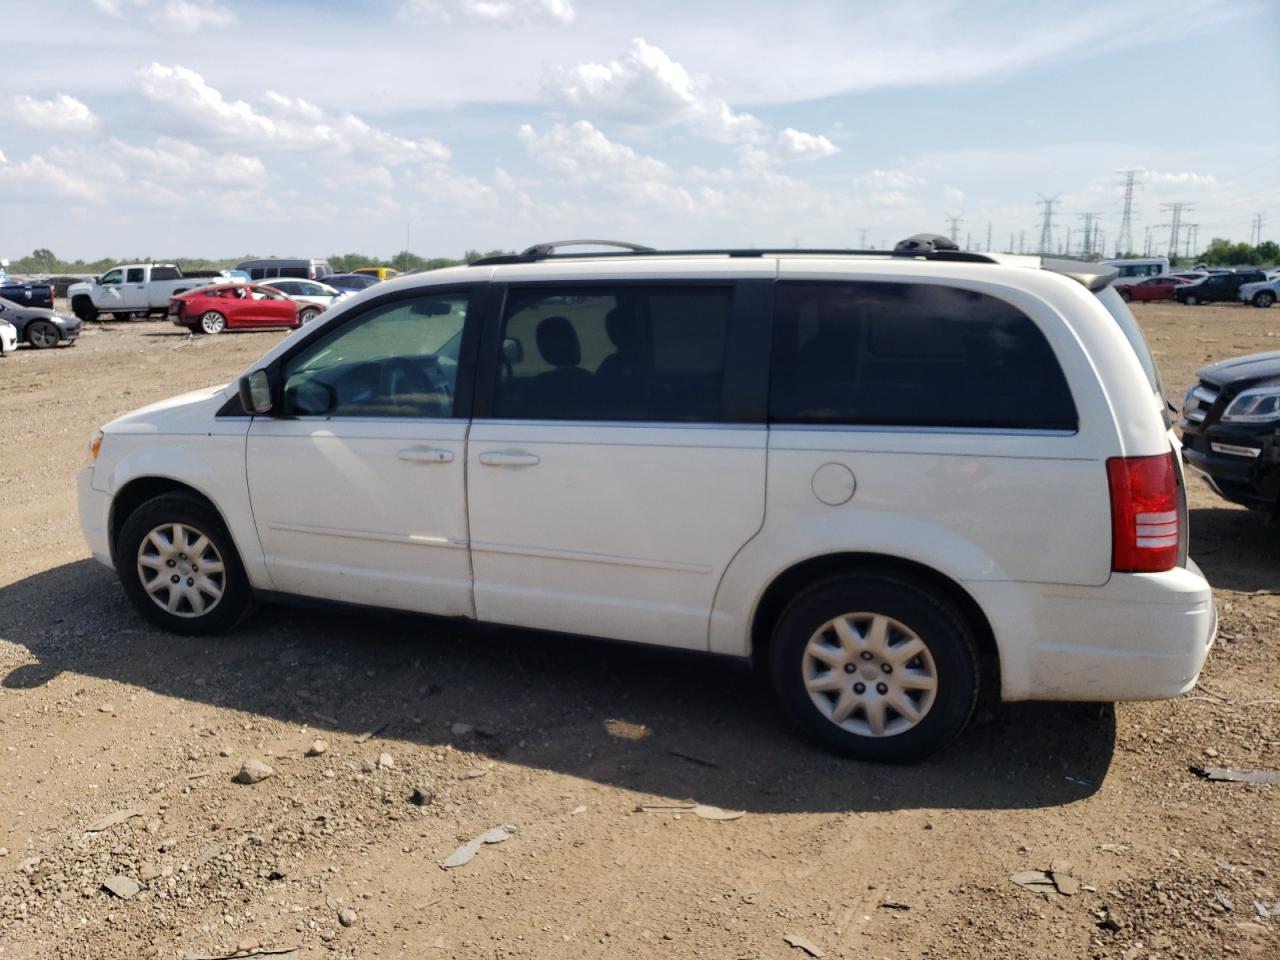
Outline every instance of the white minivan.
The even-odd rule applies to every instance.
[[[554,246],[384,282],[287,337],[235,384],[198,391],[124,415],[95,434],[78,494],[83,528],[94,557],[117,570],[127,595],[147,618],[179,634],[208,634],[233,628],[259,599],[310,598],[748,657],[768,671],[781,703],[800,728],[830,748],[861,758],[905,762],[942,747],[962,730],[984,689],[1004,699],[1115,700],[1174,697],[1194,685],[1217,629],[1211,587],[1190,558],[1182,466],[1152,358],[1107,269],[1093,264],[958,252],[939,237],[907,240],[895,252],[737,251],[566,253]]]

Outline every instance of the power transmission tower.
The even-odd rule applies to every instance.
[[[963,216],[947,214],[946,218],[950,223],[950,238],[953,243],[958,243],[958,230],[959,224],[964,223]]]
[[[1160,205],[1162,209],[1171,210],[1171,221],[1168,225],[1170,229],[1170,237],[1168,252],[1171,258],[1176,257],[1180,238],[1182,213],[1191,209],[1195,204],[1183,202],[1175,202]]]
[[[1068,226],[1066,233],[1066,237],[1065,248],[1069,254],[1072,249],[1072,228]]]
[[[1196,240],[1199,223],[1185,224],[1187,232],[1186,249],[1185,256],[1189,259],[1193,256],[1193,250],[1199,251]]]
[[[860,249],[867,249],[867,242],[868,230],[864,228],[860,230]]]
[[[1052,253],[1052,228],[1053,206],[1057,203],[1060,196],[1047,197],[1042,194],[1037,194],[1040,198],[1037,204],[1043,207],[1043,216],[1039,248],[1039,252],[1043,255]]]
[[[1080,254],[1082,258],[1087,259],[1092,256],[1094,240],[1094,230],[1095,218],[1100,215],[1095,212],[1078,213],[1076,216],[1084,221],[1083,231],[1084,235],[1081,245]]]
[[[1152,253],[1152,241],[1151,226],[1147,225],[1145,229],[1144,257],[1151,257]]]
[[[1008,253],[1013,254],[1017,249],[1015,242],[1015,235],[1012,231],[1009,238]]]
[[[1116,241],[1116,257],[1122,257],[1132,251],[1133,244],[1131,232],[1132,208],[1133,195],[1139,170],[1135,168],[1118,171],[1125,176],[1124,184],[1125,188],[1122,218]]]
[[[1251,237],[1252,245],[1256,247],[1261,244],[1262,231],[1262,227],[1264,220],[1264,214],[1258,213],[1253,216],[1251,227]]]
[[[1025,253],[1025,230],[1019,231],[1018,248],[1018,253],[1021,254]]]

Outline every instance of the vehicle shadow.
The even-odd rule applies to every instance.
[[[763,686],[751,672],[719,659],[427,618],[266,606],[232,635],[211,639],[185,639],[153,629],[129,607],[112,573],[86,559],[45,571],[0,589],[0,638],[24,646],[35,662],[13,668],[0,682],[8,691],[36,688],[67,672],[134,685],[163,695],[352,735],[389,723],[379,736],[424,745],[446,744],[510,762],[617,786],[643,796],[674,797],[756,812],[859,811],[930,808],[1009,809],[1069,804],[1098,790],[1115,751],[1115,716],[1110,704],[1012,704],[981,717],[951,748],[917,766],[893,767],[842,760],[810,746],[786,728]],[[472,724],[475,731],[454,736],[454,722]]]
[[[1280,590],[1280,523],[1270,520],[1264,512],[1229,506],[1208,508],[1193,508],[1190,512],[1191,556],[1199,564],[1213,587],[1243,592]]]

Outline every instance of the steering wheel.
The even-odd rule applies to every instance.
[[[426,403],[428,397],[433,397],[437,391],[425,372],[412,361],[404,357],[391,357],[381,362],[381,393],[384,399],[392,404],[405,403],[419,407]],[[416,401],[407,401],[407,395],[416,395],[422,398]]]

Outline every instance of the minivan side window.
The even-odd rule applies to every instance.
[[[420,296],[375,307],[306,346],[284,364],[282,411],[285,416],[448,418],[452,416],[460,345],[469,305],[467,293],[445,293]]]
[[[493,411],[496,417],[535,420],[711,422],[722,420],[722,388],[725,349],[733,295],[730,287],[618,286],[512,288],[503,316],[503,349],[499,364]]]
[[[899,426],[1076,430],[1079,421],[1070,391],[1053,350],[1035,323],[1011,304],[984,294],[941,285],[879,282],[782,282],[777,285],[769,403],[769,420],[782,423],[851,424]]]

